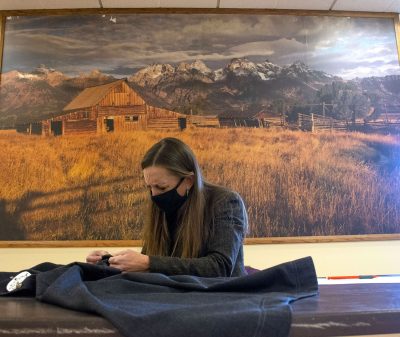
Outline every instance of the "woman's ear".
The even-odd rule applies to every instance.
[[[188,176],[185,178],[187,182],[187,189],[189,189],[193,186],[195,177],[193,172],[190,176]]]

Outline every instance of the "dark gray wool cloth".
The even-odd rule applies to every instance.
[[[245,276],[208,278],[184,275],[170,276],[158,273],[122,273],[118,270],[106,266],[81,263],[72,263],[68,265],[55,265],[47,262],[27,270],[34,274],[24,281],[21,288],[10,293],[6,292],[6,285],[16,273],[0,272],[0,296],[32,296],[41,301],[58,305],[70,309],[95,313],[105,317],[125,336],[138,337],[265,337],[281,337],[288,336],[291,322],[290,302],[316,294],[319,289],[312,259],[308,257],[286,263]]]

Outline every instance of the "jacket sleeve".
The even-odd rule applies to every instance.
[[[150,272],[162,273],[168,275],[191,275],[207,277],[231,276],[237,262],[243,263],[243,261],[237,261],[239,255],[242,260],[242,246],[243,240],[248,224],[247,215],[244,204],[240,196],[236,193],[231,193],[228,198],[223,201],[215,207],[214,229],[206,245],[204,256],[197,258],[187,258],[154,256],[150,256]]]

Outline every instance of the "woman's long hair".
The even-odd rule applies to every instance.
[[[188,257],[198,257],[209,235],[209,229],[205,224],[205,203],[204,183],[200,168],[193,152],[187,145],[178,139],[174,138],[164,138],[149,149],[145,155],[141,163],[142,169],[153,166],[157,166],[162,167],[168,170],[173,174],[180,178],[194,175],[193,185],[189,191],[187,200],[178,212],[177,217],[177,230],[175,244],[171,254],[170,249],[170,243],[172,239],[169,236],[168,227],[164,213],[149,199],[148,210],[143,229],[144,252],[149,255]]]

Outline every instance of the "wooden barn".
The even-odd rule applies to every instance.
[[[129,86],[126,79],[121,79],[107,84],[86,88],[63,109],[64,114],[42,121],[17,125],[17,132],[47,136],[52,135],[89,134],[154,129],[182,130],[188,127],[207,127],[211,128],[230,127],[268,127],[270,122],[258,115],[251,118],[229,114],[215,115],[187,115],[147,104],[143,98]]]
[[[160,129],[166,128],[171,129],[182,129],[186,128],[186,115],[172,111],[148,105],[128,84],[125,78],[110,83],[98,86],[86,88],[62,110],[66,113],[59,116],[41,122],[40,134],[45,135],[64,135],[129,131],[141,129],[147,129],[151,128]],[[40,132],[35,127],[36,135]]]

